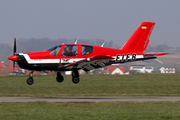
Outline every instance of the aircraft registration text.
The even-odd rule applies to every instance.
[[[128,53],[129,54],[124,55],[126,54],[119,55],[121,54],[116,55],[116,60],[114,61],[119,62],[126,62],[130,60],[133,61],[137,60],[136,59],[136,53],[133,53],[132,55]]]

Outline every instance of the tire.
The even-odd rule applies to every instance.
[[[34,82],[33,78],[31,77],[30,76],[27,80],[27,84],[30,85],[32,85]]]
[[[80,80],[79,77],[73,77],[72,80],[73,83],[75,84],[79,83]]]
[[[56,77],[56,81],[60,83],[63,82],[64,78],[61,74],[60,76],[58,76]]]

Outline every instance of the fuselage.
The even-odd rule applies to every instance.
[[[82,44],[62,44],[51,47],[47,50],[39,52],[35,52],[21,53],[17,54],[17,63],[21,68],[29,70],[44,71],[44,70],[57,71],[61,71],[72,70],[68,68],[61,68],[60,66],[78,61],[89,58],[96,55],[108,56],[114,58],[103,63],[106,65],[104,66],[109,65],[117,63],[122,63],[129,62],[133,61],[146,59],[143,53],[137,53],[133,52],[123,51],[119,49],[108,48],[104,47],[90,45]],[[74,54],[65,54],[67,47],[72,47],[71,50],[74,51]],[[98,64],[98,61],[97,63],[92,65],[95,68],[103,67],[104,65]],[[152,59],[157,57],[151,56],[151,60]],[[76,69],[80,69],[82,68],[78,68]]]

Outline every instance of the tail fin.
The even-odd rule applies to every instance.
[[[146,50],[147,44],[148,46],[150,36],[155,24],[154,22],[142,22],[139,26],[127,41],[123,46],[121,49],[123,51],[139,52],[144,52],[142,51]]]

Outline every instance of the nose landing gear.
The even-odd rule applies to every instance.
[[[28,85],[32,85],[34,83],[33,76],[33,72],[35,71],[31,71],[30,75],[29,73],[29,78],[27,79],[27,83]]]

